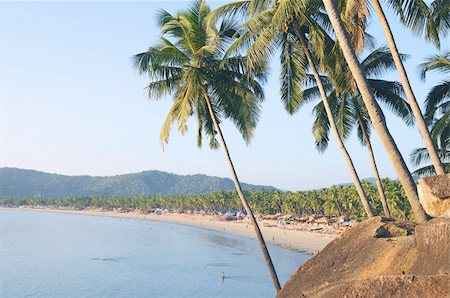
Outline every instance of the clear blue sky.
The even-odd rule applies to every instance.
[[[181,174],[201,173],[225,177],[229,175],[221,150],[212,151],[206,146],[201,149],[196,148],[195,123],[191,123],[189,132],[183,137],[174,130],[169,145],[164,152],[159,142],[159,131],[171,101],[147,101],[144,89],[147,80],[136,75],[130,58],[154,43],[159,34],[154,13],[161,8],[174,11],[187,7],[189,1],[177,2],[170,1],[104,2],[0,2],[0,166],[17,167],[73,175],[112,175],[154,169]],[[266,86],[266,100],[254,140],[250,146],[246,146],[231,123],[224,124],[223,129],[240,178],[247,183],[271,185],[288,190],[311,189],[351,181],[345,164],[333,141],[324,155],[316,152],[311,132],[312,120],[311,115],[312,105],[307,105],[296,116],[287,116],[279,100],[278,67],[274,60],[270,78]],[[401,52],[412,55],[406,65],[417,97],[421,103],[431,86],[440,79],[432,74],[425,84],[419,80],[417,66],[426,56],[439,52],[431,45],[414,37],[397,23],[393,28]],[[408,128],[386,111],[389,128],[406,160],[412,149],[423,145],[417,128]],[[361,177],[372,177],[366,151],[353,136],[347,144]],[[374,133],[374,147],[382,176],[397,177]],[[368,30],[381,45],[384,39],[376,19]],[[442,42],[446,50],[450,44],[448,38]],[[213,8],[222,2],[210,1]],[[393,73],[388,79],[397,78]]]

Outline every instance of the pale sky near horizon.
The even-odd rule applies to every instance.
[[[230,177],[221,149],[212,152],[209,147],[197,148],[195,135],[196,123],[192,121],[186,136],[181,136],[174,126],[169,144],[163,152],[159,140],[159,131],[170,106],[170,101],[148,101],[145,94],[146,78],[136,76],[131,59],[132,55],[143,51],[157,40],[159,33],[155,18],[156,10],[163,8],[173,12],[187,7],[190,1],[88,2],[8,2],[0,1],[0,166],[16,167],[70,175],[113,175],[154,169],[181,174],[201,173],[215,176]],[[252,145],[247,146],[230,122],[223,124],[223,130],[240,179],[248,183],[269,185],[288,190],[303,190],[352,181],[343,159],[332,138],[327,152],[320,154],[315,149],[311,129],[313,120],[311,114],[313,105],[307,105],[294,116],[287,116],[279,100],[278,65],[274,56],[271,74],[265,87],[266,99]],[[427,56],[449,50],[450,38],[443,40],[440,52],[430,44],[413,36],[396,22],[393,28],[400,52],[411,55],[405,64],[416,95],[421,105],[430,88],[440,80],[439,75],[429,75],[425,83],[420,81],[417,66]],[[423,145],[418,129],[408,127],[386,111],[389,128],[410,168],[409,155],[412,149]],[[365,148],[361,147],[353,134],[347,145],[361,178],[373,176]],[[396,178],[396,174],[374,132],[373,143],[382,177]],[[367,31],[376,37],[377,45],[384,44],[384,37],[376,19]],[[209,1],[213,8],[224,2]],[[391,73],[386,79],[396,79],[396,73]],[[393,24],[394,19],[388,15]]]

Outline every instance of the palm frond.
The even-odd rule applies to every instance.
[[[321,100],[313,109],[313,115],[315,115],[315,119],[313,123],[312,130],[313,135],[315,139],[315,146],[317,150],[321,153],[325,151],[328,146],[330,126],[323,102]]]
[[[174,77],[161,80],[155,81],[150,82],[148,86],[146,87],[147,93],[149,98],[157,100],[162,98],[165,96],[174,94],[179,87],[181,82],[180,81],[181,76],[177,78],[175,77]]]
[[[429,165],[420,168],[412,172],[411,174],[417,177],[431,176],[436,175],[436,173],[435,169],[433,165]]]
[[[281,83],[280,87],[281,99],[288,113],[291,114],[295,113],[299,108],[302,101],[302,82],[307,74],[305,73],[306,63],[304,53],[297,40],[290,34],[285,34],[286,37],[282,38],[280,61],[281,59],[281,66],[280,79]]]
[[[281,0],[283,1],[278,1],[275,10],[272,21],[273,26],[280,32],[287,32],[289,28],[288,27],[299,21],[298,17],[302,17],[303,13],[301,13],[307,9],[304,4],[304,1],[300,0]]]
[[[430,157],[426,148],[415,148],[410,154],[410,159],[412,163],[416,166],[417,166],[425,162],[428,162],[430,159]]]
[[[303,95],[301,103],[302,105],[308,103],[312,102],[316,100],[322,100],[321,95],[319,90],[317,86],[313,86],[303,90]],[[323,83],[323,87],[324,87],[326,93],[328,93],[333,89],[333,85],[330,83]]]
[[[424,0],[389,0],[388,3],[400,17],[400,20],[417,36],[424,36],[428,40],[434,43],[438,47],[440,47],[439,30],[435,25],[432,15],[433,13],[431,9]]]
[[[446,0],[436,0],[431,3],[430,7],[432,12],[431,14],[433,26],[437,31],[440,37],[446,37],[450,29],[450,3]]]
[[[390,50],[385,46],[381,46],[383,47],[378,48],[370,53],[366,58],[361,61],[361,66],[364,72],[366,73],[367,77],[372,77],[376,78],[386,74],[388,72],[397,69],[394,62]],[[404,54],[400,54],[402,60],[404,60],[408,57]]]
[[[418,66],[421,70],[421,78],[425,80],[426,74],[427,72],[432,71],[437,71],[445,74],[450,73],[450,50],[442,55],[434,55],[429,57],[424,60],[426,61]]]
[[[240,1],[236,1],[222,5],[211,12],[206,19],[208,25],[212,25],[216,24],[219,19],[222,18],[229,17],[243,19],[248,13],[248,9],[252,1],[250,0],[242,0]]]
[[[422,164],[430,161],[430,157],[428,152],[426,148],[415,148],[410,154],[410,160],[411,162],[414,166],[418,166]],[[448,148],[439,148],[442,150],[438,150],[438,155],[441,161],[441,162],[445,162],[450,161],[450,149]]]
[[[333,115],[335,115],[335,120],[337,129],[342,139],[346,140],[350,135],[355,123],[354,119],[356,118],[355,113],[353,109],[353,105],[349,104],[348,101],[349,100],[348,96],[341,96],[339,99],[339,106],[337,110]],[[332,96],[328,96],[328,101],[331,102],[335,101],[338,102],[337,98],[331,95]]]
[[[368,81],[377,100],[381,102],[392,112],[404,121],[407,125],[411,126],[415,123],[415,119],[410,106],[407,101],[403,98],[404,96],[403,88],[401,84],[397,82],[373,79],[369,79]]]
[[[248,14],[254,14],[264,10],[267,10],[274,1],[272,0],[252,0],[248,8]]]
[[[208,110],[207,105],[205,100],[200,100],[198,103],[198,111],[197,115],[198,127],[199,132],[197,134],[197,144],[200,148],[202,144],[202,140],[198,140],[203,137],[203,130],[209,141],[209,147],[212,149],[219,149],[220,145],[216,138],[217,133],[214,127],[214,124]],[[217,122],[220,125],[222,121],[222,115],[220,106],[218,106],[216,101],[211,100],[212,109]]]
[[[449,101],[445,100],[450,98],[450,80],[442,82],[431,89],[426,98],[425,103],[426,108],[425,113],[425,120],[428,125],[432,125],[435,119],[435,115],[439,113],[445,113],[449,106]]]
[[[163,9],[157,11],[156,18],[158,23],[160,27],[162,27],[167,23],[171,21],[174,17],[172,14],[167,11]]]
[[[357,97],[352,98],[353,106],[354,104],[355,116],[355,122],[358,122],[357,131],[357,137],[359,141],[362,146],[366,146],[366,140],[364,136],[364,132],[366,134],[369,139],[370,139],[371,133],[371,125],[372,127],[371,121],[366,108],[359,94]]]
[[[449,141],[444,138],[442,138],[443,133],[445,135],[444,136],[449,134],[450,128],[450,110],[449,110],[445,113],[433,124],[431,132],[431,137],[439,143],[443,142],[444,143],[448,142]]]
[[[263,61],[267,61],[269,57],[273,56],[277,49],[276,33],[273,29],[269,27],[264,30],[254,41],[252,45],[248,48],[247,55],[247,62],[250,68],[252,68],[256,65],[263,62]]]
[[[138,74],[147,74],[151,77],[154,76],[154,69],[165,67],[173,67],[174,70],[179,69],[188,61],[188,57],[181,51],[177,47],[173,45],[166,39],[162,39],[160,44],[156,47],[152,47],[147,50],[147,52],[139,53],[133,57],[135,66]]]
[[[433,165],[429,165],[418,169],[411,173],[415,176],[418,177],[428,176],[432,176],[436,175],[435,169]],[[445,173],[449,173],[450,171],[450,163],[446,162],[445,161],[442,165]]]
[[[242,24],[241,28],[235,35],[236,38],[233,44],[229,47],[224,56],[227,57],[232,55],[244,53],[248,56],[248,52],[250,47],[256,42],[260,35],[267,36],[272,30],[271,21],[273,14],[273,10],[265,10],[253,16],[243,24]],[[254,65],[258,65],[258,62],[255,62]],[[270,47],[274,47],[273,43]],[[253,62],[249,60],[250,64]],[[272,52],[275,50],[273,48]]]

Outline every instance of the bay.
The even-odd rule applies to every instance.
[[[0,297],[7,297],[273,297],[275,292],[259,246],[255,240],[224,233],[175,224],[132,219],[10,210],[4,209],[0,211]],[[309,256],[299,252],[288,250],[278,246],[268,245],[282,285],[289,277]],[[222,271],[226,277],[222,280],[221,275]]]

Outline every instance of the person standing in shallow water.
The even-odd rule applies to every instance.
[[[224,281],[225,277],[225,276],[224,272],[221,272],[221,277],[222,283]]]

